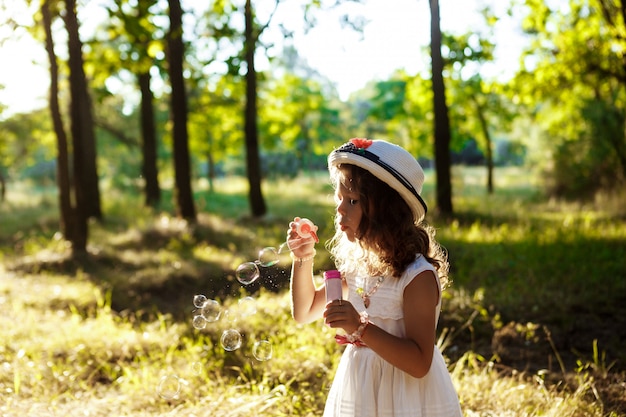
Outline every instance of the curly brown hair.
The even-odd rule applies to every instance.
[[[353,190],[359,193],[362,210],[362,217],[357,235],[359,245],[368,252],[375,253],[379,266],[369,266],[379,270],[389,270],[394,277],[400,277],[410,263],[414,261],[417,254],[422,254],[437,270],[443,287],[447,284],[449,264],[445,253],[434,237],[434,229],[424,224],[415,224],[411,209],[399,193],[365,169],[354,165],[343,164],[338,167],[340,172],[335,175],[348,179]],[[337,187],[341,178],[333,178],[333,184]]]

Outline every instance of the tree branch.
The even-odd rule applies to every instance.
[[[95,126],[102,129],[106,131],[112,135],[122,143],[127,146],[132,148],[133,147],[139,147],[139,142],[134,138],[126,135],[125,132],[112,126],[105,121],[97,118],[94,122]]]

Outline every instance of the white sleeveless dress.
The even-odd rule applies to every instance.
[[[351,344],[346,346],[340,362],[328,396],[323,417],[462,417],[459,400],[440,350],[435,345],[432,363],[428,374],[421,378],[415,378],[390,364],[367,347],[359,347]],[[367,309],[370,321],[391,334],[401,337],[405,336],[403,313],[403,296],[404,290],[414,277],[423,271],[430,270],[437,274],[433,266],[427,262],[423,256],[418,255],[415,261],[410,264],[400,279],[387,277],[370,299],[371,303]],[[357,288],[362,286],[365,278],[356,276],[346,276],[349,289],[348,299],[358,311],[366,310],[362,299],[357,292]],[[376,278],[371,276],[364,287],[368,289],[375,285]],[[440,295],[435,316],[438,322],[441,306]]]

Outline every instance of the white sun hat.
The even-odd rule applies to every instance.
[[[331,171],[342,164],[349,164],[358,166],[365,169],[397,191],[406,202],[414,214],[414,220],[416,224],[422,221],[427,211],[427,206],[420,195],[424,181],[424,171],[416,159],[402,147],[383,140],[374,140],[359,138],[353,138],[348,142],[331,152],[328,158],[328,166]]]

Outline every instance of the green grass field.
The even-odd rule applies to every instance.
[[[326,175],[322,174],[263,183],[269,214],[261,220],[248,217],[246,181],[232,178],[217,180],[212,194],[202,182],[195,185],[199,223],[191,225],[172,217],[168,202],[156,213],[143,207],[138,191],[122,193],[103,187],[104,223],[90,223],[89,258],[80,262],[69,259],[67,244],[59,237],[55,190],[12,183],[0,208],[0,416],[319,416],[341,351],[330,330],[319,323],[298,326],[290,317],[288,292],[290,257],[281,253],[278,265],[261,269],[260,280],[244,287],[234,277],[239,264],[256,260],[262,247],[279,247],[293,216],[309,217],[319,225],[322,240],[332,236],[333,199]],[[486,195],[482,169],[454,168],[455,216],[445,220],[432,209],[428,217],[450,255],[452,286],[446,290],[438,341],[444,352],[466,416],[626,416],[626,219],[621,203],[608,197],[586,205],[544,200],[533,178],[520,169],[498,169],[495,194]],[[199,330],[192,325],[196,293],[215,300],[221,305],[220,318]],[[220,339],[227,329],[239,331],[241,347],[229,352]],[[316,262],[317,273],[333,266],[321,245]],[[423,192],[429,205],[434,208],[434,188],[428,185]],[[261,356],[256,347],[271,347],[271,358]]]

